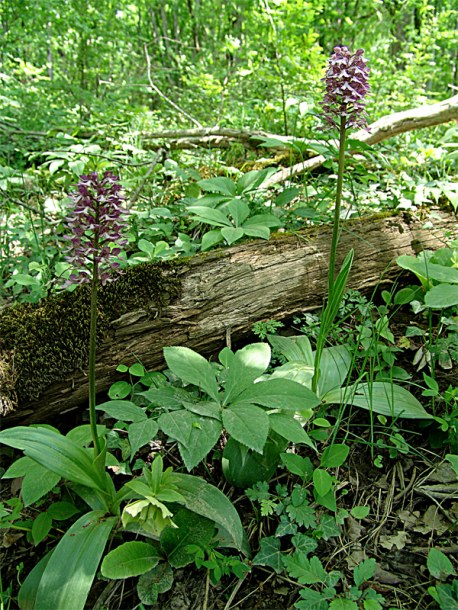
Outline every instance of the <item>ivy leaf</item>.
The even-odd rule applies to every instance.
[[[318,542],[313,538],[302,533],[298,533],[293,536],[291,540],[294,546],[296,551],[307,555],[315,550],[318,546]]]
[[[271,537],[262,538],[259,551],[253,559],[253,565],[258,565],[267,566],[273,568],[278,575],[283,571],[283,563],[282,558],[283,556],[280,550],[280,539],[276,537],[270,536]]]
[[[236,440],[251,449],[262,454],[266,442],[269,429],[269,417],[264,410],[250,403],[236,403],[223,410],[222,417],[223,424],[229,434]]]
[[[328,514],[321,514],[320,521],[318,526],[314,533],[317,535],[319,534],[322,539],[327,540],[331,538],[340,536],[341,532],[339,527],[336,522],[335,517]]]

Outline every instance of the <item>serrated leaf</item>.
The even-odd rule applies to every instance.
[[[328,610],[329,604],[326,597],[321,593],[310,588],[300,589],[299,593],[303,601],[297,601],[294,607],[300,610]]]
[[[316,518],[314,509],[310,505],[307,500],[305,493],[304,492],[302,500],[300,497],[303,491],[302,489],[296,489],[292,492],[292,504],[287,506],[286,511],[291,519],[300,525],[306,528],[316,528]]]
[[[220,437],[222,430],[221,422],[213,418],[201,417],[194,414],[192,423],[187,440],[186,445],[179,443],[179,452],[188,471],[190,471],[202,461],[214,447]]]
[[[96,410],[104,411],[109,417],[126,422],[137,422],[146,420],[147,416],[142,408],[130,401],[120,400],[111,400],[96,406]]]
[[[140,575],[149,571],[159,563],[160,557],[157,548],[148,543],[140,541],[130,541],[122,544],[108,553],[104,558],[101,565],[101,572],[104,577],[112,579],[122,579]]]
[[[337,598],[332,600],[329,606],[329,610],[358,610],[358,606],[357,603],[351,600],[343,598]]]
[[[341,466],[345,461],[348,455],[349,451],[349,446],[342,444],[334,444],[324,449],[320,463],[323,468],[335,468]]]
[[[180,410],[178,411],[172,411],[167,413],[163,413],[158,419],[157,422],[161,430],[166,434],[175,440],[179,441],[183,446],[187,446],[190,436],[193,422],[194,422],[197,416],[186,410]]]
[[[227,431],[234,439],[255,451],[262,454],[269,430],[269,418],[266,412],[261,408],[249,403],[241,403],[232,404],[229,408],[224,409],[222,413],[222,422]]]
[[[315,445],[303,428],[299,421],[292,416],[282,413],[274,413],[269,415],[269,420],[271,429],[284,438],[293,443],[302,443],[307,445],[316,451]]]
[[[313,556],[310,560],[302,554],[296,552],[291,556],[286,556],[283,560],[288,573],[290,577],[296,579],[300,583],[306,585],[325,582],[327,574],[323,567],[321,562],[318,557]]]
[[[163,349],[165,359],[170,370],[178,377],[184,381],[198,386],[210,395],[213,400],[218,401],[218,387],[216,381],[214,370],[208,361],[195,351],[185,347],[167,347]]]
[[[369,580],[374,576],[376,569],[376,562],[374,558],[370,558],[363,561],[354,568],[354,580],[356,587],[360,588],[363,583]]]
[[[178,568],[183,567],[193,562],[194,554],[190,553],[186,550],[187,545],[196,544],[206,547],[212,539],[215,527],[213,521],[199,515],[186,509],[181,509],[173,516],[173,522],[177,527],[167,527],[163,530],[160,538],[160,542],[169,562],[173,567]]]
[[[252,385],[254,381],[266,371],[270,363],[271,353],[270,347],[265,343],[254,343],[247,346],[233,354],[228,365],[228,373],[226,378],[224,399],[222,404],[227,404],[233,401],[244,390]]]
[[[284,567],[282,558],[283,556],[280,549],[281,544],[279,538],[273,536],[261,538],[260,547],[259,551],[252,560],[253,565],[259,565],[271,567],[279,574],[282,572]]]
[[[130,423],[128,430],[128,439],[130,444],[131,450],[130,460],[132,460],[138,450],[156,437],[159,427],[157,422],[152,419],[145,419],[147,420]]]

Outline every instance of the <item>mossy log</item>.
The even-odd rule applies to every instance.
[[[248,334],[254,321],[286,318],[294,314],[320,308],[325,294],[332,227],[325,226],[304,230],[294,235],[277,233],[268,241],[254,241],[181,260],[156,265],[143,264],[133,268],[101,291],[97,369],[97,388],[100,393],[121,377],[115,370],[119,363],[131,364],[140,360],[148,370],[158,370],[164,367],[162,348],[168,345],[185,345],[207,356],[220,349],[229,341],[237,340]],[[20,305],[0,311],[0,405],[3,409],[3,424],[43,422],[77,408],[86,408],[88,390],[87,369],[87,342],[89,325],[88,292],[84,287],[73,292],[46,299],[35,305]],[[376,286],[390,284],[399,276],[400,270],[395,264],[396,257],[402,254],[413,254],[423,249],[435,249],[444,245],[444,235],[457,236],[456,215],[443,210],[430,211],[421,218],[405,213],[392,216],[384,215],[349,221],[344,224],[339,250],[342,259],[351,247],[355,249],[355,258],[348,286],[370,294]]]

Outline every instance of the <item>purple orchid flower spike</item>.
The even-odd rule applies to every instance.
[[[122,188],[117,177],[110,172],[105,172],[102,178],[94,171],[88,175],[81,176],[76,191],[69,196],[73,203],[70,214],[66,219],[71,234],[65,237],[70,243],[67,253],[66,259],[77,271],[70,276],[67,284],[76,284],[90,283],[95,271],[99,282],[103,285],[111,279],[113,271],[119,271],[119,265],[116,258],[127,243],[127,239],[123,235],[127,226],[126,216],[127,212],[122,206],[123,198],[120,192]]]
[[[325,78],[321,79],[325,82],[325,94],[321,104],[323,109],[326,122],[333,127],[340,129],[341,119],[345,118],[345,128],[366,128],[367,124],[365,109],[366,97],[370,89],[368,80],[369,70],[363,57],[364,49],[359,49],[352,55],[346,46],[335,46],[333,54],[330,58]]]

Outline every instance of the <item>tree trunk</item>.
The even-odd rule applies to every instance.
[[[180,261],[156,266],[164,276],[173,276],[179,288],[163,306],[129,306],[105,325],[105,334],[98,343],[97,364],[97,388],[99,392],[106,390],[120,376],[115,370],[119,363],[131,364],[140,360],[149,371],[164,367],[162,348],[169,345],[183,345],[207,355],[248,334],[255,321],[287,318],[294,314],[320,308],[325,294],[332,227],[324,226],[304,230],[296,235],[275,233],[269,241],[254,241],[226,249],[217,250]],[[20,362],[19,353],[47,321],[43,313],[46,303],[32,308],[20,305],[11,309],[17,318],[25,311],[21,324],[28,324],[28,310],[34,319],[29,328],[17,328],[13,334],[14,342],[0,351],[0,408],[3,403],[4,424],[42,422],[73,409],[86,406],[88,390],[85,361],[78,369],[65,373],[66,359],[72,354],[53,354],[56,342],[63,340],[65,315],[61,313],[48,334],[47,345],[40,341],[36,348],[42,351],[48,362],[59,358],[50,382],[33,401],[21,390],[25,380],[38,380],[41,370],[32,370],[26,359],[23,370],[15,370],[15,362]],[[391,284],[401,273],[395,262],[397,256],[443,246],[446,230],[456,236],[456,215],[438,210],[437,215],[430,216],[435,228],[423,229],[424,221],[407,214],[353,220],[345,223],[339,248],[339,264],[350,248],[355,248],[355,258],[348,287],[370,294],[377,286]],[[126,280],[122,277],[108,286],[122,285]],[[83,318],[83,310],[74,312],[78,320]],[[9,314],[7,310],[0,313],[0,328],[3,316]],[[83,334],[81,341],[87,340],[87,328]]]

